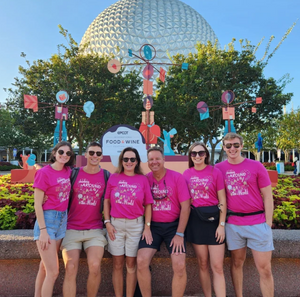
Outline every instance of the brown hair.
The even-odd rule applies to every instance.
[[[189,168],[194,167],[194,164],[191,158],[191,153],[194,148],[199,145],[203,147],[206,153],[206,156],[204,162],[207,165],[209,165],[210,159],[210,154],[205,144],[201,142],[197,142],[193,143],[189,149],[188,156],[188,162]]]
[[[223,139],[223,145],[225,145],[225,140],[231,140],[235,138],[238,138],[240,140],[240,144],[243,145],[243,137],[240,135],[236,133],[230,132],[228,133],[227,133],[225,137]]]
[[[124,168],[122,163],[123,161],[123,157],[126,152],[134,152],[136,157],[137,163],[134,170],[135,174],[138,174],[143,175],[140,164],[141,162],[140,156],[138,152],[135,148],[129,147],[125,148],[125,150],[124,148],[119,157],[118,167],[116,171],[116,173],[120,173],[124,172]]]
[[[56,162],[56,158],[55,155],[58,150],[63,146],[68,146],[72,154],[70,157],[69,161],[63,166],[72,166],[74,164],[75,156],[72,148],[70,143],[65,141],[63,141],[58,143],[57,143],[55,147],[52,149],[50,157],[49,162],[54,163]]]
[[[155,146],[150,148],[149,148],[147,152],[147,156],[148,156],[150,152],[155,151],[159,151],[162,155],[163,159],[164,157],[164,152],[163,148],[162,148],[159,146]]]
[[[89,143],[86,149],[86,152],[88,152],[88,150],[91,146],[92,147],[96,146],[101,148],[101,152],[102,151],[102,147],[100,143],[99,145],[99,143],[94,141],[94,142]]]

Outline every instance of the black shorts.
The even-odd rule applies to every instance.
[[[173,247],[170,247],[171,242],[177,231],[179,220],[177,219],[176,221],[167,223],[155,222],[151,222],[151,224],[150,228],[152,233],[153,241],[151,245],[148,245],[145,240],[140,240],[139,245],[139,249],[144,248],[150,248],[155,249],[160,252],[160,247],[162,242],[164,241],[167,248],[169,252],[169,254],[172,254],[172,251]],[[184,245],[186,251],[186,241],[184,237]]]
[[[220,245],[220,243],[216,241],[215,232],[216,234],[216,229],[218,228],[219,222],[218,220],[213,222],[209,221],[205,221],[201,220],[194,209],[192,207],[190,214],[185,234],[186,236],[186,240],[194,244],[203,245]],[[225,244],[225,240],[221,243],[221,244]]]

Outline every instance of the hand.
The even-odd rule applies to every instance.
[[[225,237],[225,227],[221,226],[218,226],[218,227],[215,234],[216,240],[217,242],[221,244],[223,241],[224,243]]]
[[[106,223],[106,228],[110,239],[113,241],[115,240],[115,233],[117,233],[116,229],[114,227],[111,223]]]
[[[272,229],[272,222],[267,222],[266,220],[266,224],[270,226]]]
[[[44,229],[40,231],[39,241],[40,247],[42,251],[47,250],[49,246],[50,243],[51,245],[51,242],[49,234],[47,233],[47,229]]]
[[[178,235],[175,235],[172,240],[170,246],[171,247],[173,246],[172,250],[172,254],[177,254],[175,255],[182,254],[185,252],[184,242],[184,238]]]
[[[152,233],[149,227],[147,227],[149,226],[145,227],[143,232],[142,235],[142,240],[146,239],[145,240],[148,245],[151,245],[153,241]]]

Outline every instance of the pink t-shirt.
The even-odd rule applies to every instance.
[[[153,200],[148,182],[146,176],[137,174],[133,176],[128,176],[123,173],[117,174],[117,173],[111,175],[108,181],[107,187],[105,195],[105,199],[110,199],[111,205],[111,216],[117,218],[121,218],[134,219],[139,217],[144,214],[144,206],[153,203]]]
[[[224,189],[224,182],[222,174],[219,169],[215,168],[211,165],[207,165],[203,170],[197,170],[193,167],[186,170],[183,174],[188,186],[192,200],[191,201],[193,206],[198,207],[218,205],[219,202],[218,197],[218,191]]]
[[[190,199],[190,196],[186,182],[182,175],[180,173],[167,169],[164,177],[158,182],[154,177],[152,172],[147,174],[148,179],[154,199],[154,205],[153,203],[152,210],[152,221],[157,222],[172,222],[179,218],[181,209],[180,203]],[[163,198],[161,199],[155,199],[156,198]]]
[[[70,182],[70,178],[71,170],[68,166],[63,167],[61,171],[54,170],[49,164],[41,169],[36,172],[33,187],[44,191],[48,198],[43,205],[43,210],[47,210],[66,211],[68,207],[68,203],[71,186]]]
[[[101,198],[103,194],[105,188],[104,171],[102,170],[95,174],[91,174],[87,173],[81,167],[73,187],[73,191],[71,204],[68,216],[67,229],[80,230],[99,229],[103,229],[102,214],[100,213],[101,203]]]
[[[260,189],[271,185],[270,179],[267,171],[263,165],[260,162],[249,159],[244,159],[240,164],[231,164],[226,161],[217,164],[214,166],[221,170],[225,181],[227,198],[227,206],[231,211],[238,212],[247,213],[259,211],[264,209],[263,199],[261,194]],[[236,216],[230,216],[228,219],[228,223],[239,225],[250,225],[259,224],[265,222],[265,213],[261,214],[242,217]]]

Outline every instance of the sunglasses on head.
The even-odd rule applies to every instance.
[[[130,159],[130,162],[134,163],[136,160],[137,159],[132,157],[132,158],[125,157],[124,159],[123,157],[123,160],[126,164]]]
[[[95,152],[97,156],[100,157],[102,154],[102,152],[98,151],[97,152],[93,151],[90,151],[88,152],[90,156],[94,156]]]
[[[199,157],[202,157],[206,155],[206,152],[204,151],[192,151],[191,153],[191,157],[196,157],[198,153]]]
[[[226,149],[230,149],[233,145],[234,148],[238,148],[242,145],[239,143],[232,143],[234,144],[230,143],[226,143],[228,144],[225,144]]]
[[[64,155],[62,154],[66,153],[66,155],[70,157],[72,154],[72,152],[70,151],[65,152],[64,150],[59,150],[57,151],[59,155]]]

